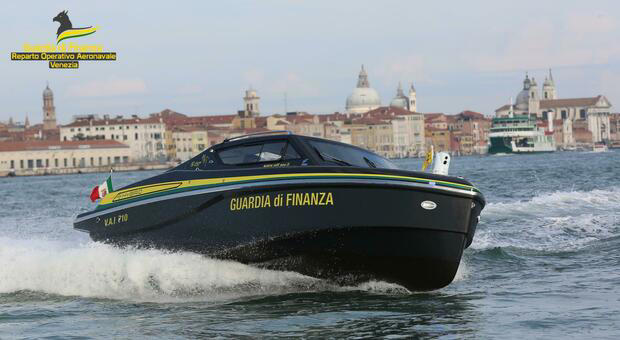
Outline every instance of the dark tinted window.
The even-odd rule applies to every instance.
[[[227,165],[237,165],[261,162],[266,162],[295,159],[300,158],[294,147],[285,141],[275,142],[257,144],[243,145],[228,148],[218,151],[218,154],[222,162]]]
[[[370,167],[394,169],[398,168],[397,166],[386,159],[370,152],[339,144],[321,141],[309,140],[310,145],[315,149],[325,161],[336,163],[342,165],[346,165],[342,162],[345,162],[353,166],[365,167],[368,168]]]

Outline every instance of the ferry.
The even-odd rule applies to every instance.
[[[528,115],[512,115],[508,117],[499,117],[493,118],[489,136],[490,143],[488,151],[489,154],[529,153],[535,153],[552,152],[556,151],[555,141],[552,133],[546,133],[543,128],[537,126],[535,118],[532,118]]]

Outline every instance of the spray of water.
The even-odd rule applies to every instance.
[[[121,249],[108,245],[90,242],[77,245],[73,243],[47,240],[21,240],[0,238],[0,294],[24,291],[34,291],[57,295],[159,302],[209,301],[214,302],[233,300],[244,297],[285,294],[294,292],[360,290],[381,294],[408,293],[407,289],[385,282],[370,282],[354,287],[339,287],[325,281],[292,272],[267,270],[254,267],[235,262],[212,259],[197,254],[184,252],[169,252],[153,249]]]
[[[536,196],[530,200],[506,203],[489,203],[483,212],[481,224],[472,245],[472,249],[486,249],[496,247],[511,247],[553,252],[558,251],[571,251],[580,249],[589,245],[594,241],[603,240],[617,235],[620,228],[620,188],[604,190],[558,192]]]

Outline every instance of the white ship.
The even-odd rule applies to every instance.
[[[510,115],[509,117],[493,118],[492,125],[489,136],[490,144],[488,154],[529,153],[554,152],[556,149],[555,141],[552,134],[547,134],[544,129],[537,126],[535,118],[531,118],[527,115]]]

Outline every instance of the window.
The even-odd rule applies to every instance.
[[[14,160],[11,160],[10,163],[10,168],[13,169],[14,169],[15,165]]]
[[[128,163],[129,161],[129,160],[128,156],[123,156],[122,160],[123,158],[123,163]]]
[[[138,133],[135,133],[135,140],[138,140]]]
[[[567,111],[565,110],[563,110],[562,109],[561,114],[562,119],[566,119],[567,117]]]
[[[585,119],[586,117],[586,110],[584,109],[580,109],[580,119]]]
[[[24,167],[24,161],[22,160],[20,160],[20,168],[23,169]]]
[[[102,164],[102,157],[99,157],[98,160],[98,165],[101,166]]]
[[[335,163],[341,165],[348,165],[370,168],[380,168],[397,169],[398,167],[388,160],[373,153],[346,145],[336,143],[313,140],[309,140],[310,144],[325,161]]]
[[[126,140],[128,139],[128,136],[127,135],[123,135],[123,140],[127,141]]]
[[[229,165],[236,165],[284,160],[297,159],[300,157],[296,150],[290,144],[285,141],[279,142],[272,142],[261,144],[242,145],[229,148],[219,151],[218,155],[223,163]]]
[[[45,165],[47,169],[49,166],[49,159],[46,159],[45,162],[46,165]]]
[[[119,156],[115,156],[114,159],[114,163],[116,164],[120,163],[121,159],[121,157]]]
[[[41,159],[37,159],[36,162],[36,167],[39,168],[43,167],[43,163]]]
[[[34,168],[34,162],[31,158],[29,161],[28,159],[28,168],[30,169]]]
[[[94,158],[92,157],[90,157],[90,166],[94,166],[95,165],[94,162]]]
[[[64,159],[64,166],[65,168],[68,167],[68,161],[65,157]]]

